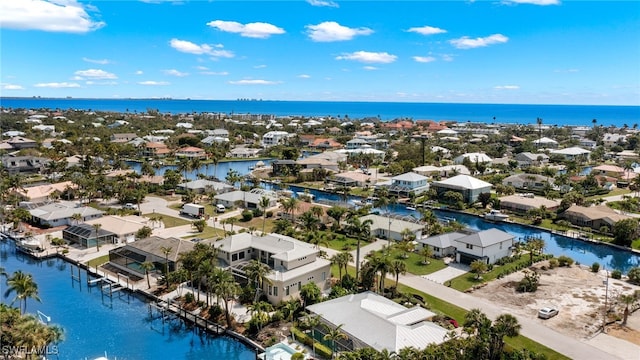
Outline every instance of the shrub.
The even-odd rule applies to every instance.
[[[559,266],[564,267],[570,267],[574,262],[575,261],[571,258],[563,255],[563,256],[558,257],[558,262]]]
[[[315,348],[316,354],[323,358],[330,359],[332,358],[332,351],[326,346],[320,343],[315,343]]]
[[[304,354],[299,352],[296,352],[291,356],[291,360],[304,360]]]
[[[256,208],[252,210],[253,216],[254,217],[261,217],[263,214],[263,210],[259,208]]]
[[[252,220],[253,218],[253,212],[250,210],[244,210],[242,213],[242,221],[247,222]]]
[[[533,271],[524,270],[525,277],[518,283],[517,287],[517,291],[522,292],[535,292],[539,284],[539,280],[540,276],[537,272]]]
[[[594,262],[591,266],[591,271],[595,273],[597,273],[598,272],[600,268],[600,264],[598,262]]]
[[[215,304],[213,304],[213,305],[209,307],[208,312],[210,319],[216,320],[223,312],[222,309],[219,305]]]
[[[276,311],[275,311],[271,317],[271,321],[274,322],[279,322],[283,320],[284,319],[284,315],[283,315],[282,311],[278,310]]]
[[[611,273],[611,277],[614,279],[621,279],[622,275],[622,272],[619,270],[613,270]]]
[[[631,269],[630,269],[628,273],[627,274],[628,277],[630,282],[637,284],[639,284],[640,282],[640,267],[635,267]]]
[[[266,217],[269,218],[273,217],[273,211],[270,210],[266,212]]]
[[[189,292],[185,294],[185,302],[187,303],[191,303],[195,301],[195,298],[193,293]]]

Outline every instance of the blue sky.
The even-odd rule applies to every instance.
[[[404,2],[304,0],[294,1],[153,1],[0,0],[0,96],[21,96],[116,98],[166,97],[200,99],[236,99],[425,102],[640,105],[640,1],[499,0],[495,1],[408,1]]]

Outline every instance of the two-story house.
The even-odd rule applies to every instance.
[[[250,233],[239,233],[215,242],[211,244],[218,249],[218,259],[232,270],[235,274],[245,276],[242,268],[244,264],[253,259],[257,260],[269,266],[272,270],[267,276],[269,282],[264,282],[262,290],[272,304],[276,304],[289,299],[299,297],[301,288],[306,284],[313,282],[322,290],[328,289],[331,274],[330,261],[319,257],[320,250],[313,245],[290,237],[274,233],[263,236],[254,235]]]
[[[511,255],[515,236],[500,230],[494,228],[486,230],[480,231],[454,240],[456,248],[456,261],[465,264],[469,264],[474,261],[479,260],[486,262],[488,264],[493,264],[500,259]]]
[[[389,187],[389,191],[396,194],[400,196],[409,196],[410,193],[417,195],[427,191],[429,189],[428,178],[422,175],[412,172],[408,172],[391,178],[391,183]]]

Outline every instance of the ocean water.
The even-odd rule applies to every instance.
[[[150,109],[166,113],[201,113],[205,112],[235,114],[269,114],[279,116],[294,115],[310,117],[315,116],[330,116],[353,119],[378,118],[384,121],[405,118],[420,120],[521,124],[535,124],[537,118],[542,118],[545,125],[581,125],[592,126],[592,120],[597,118],[597,124],[607,126],[614,125],[620,127],[626,124],[630,127],[640,122],[640,106],[565,105],[486,104],[442,103],[357,102],[289,101],[182,100],[156,99],[101,99],[0,98],[0,106],[4,108],[51,109],[74,109],[125,112],[145,112]]]

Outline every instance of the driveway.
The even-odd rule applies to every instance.
[[[470,271],[469,267],[465,265],[457,263],[449,263],[447,267],[443,269],[427,275],[421,276],[425,279],[435,282],[439,284],[444,284],[448,281],[466,273]]]

